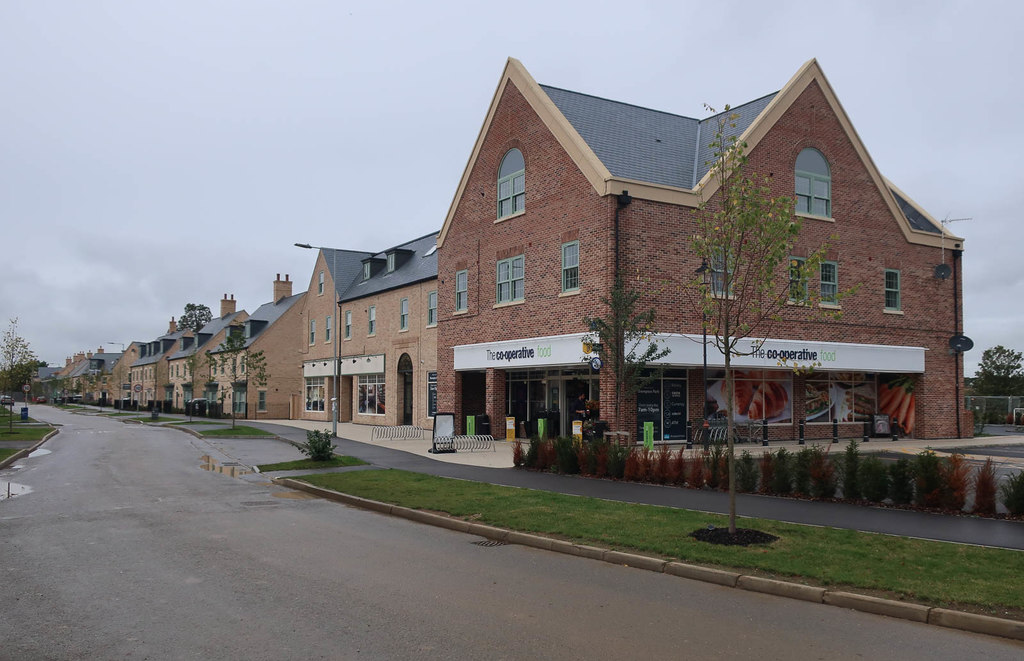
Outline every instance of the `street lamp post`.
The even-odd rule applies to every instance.
[[[303,249],[332,250],[332,266],[331,271],[332,283],[335,293],[335,305],[332,313],[335,322],[332,326],[331,331],[334,335],[333,347],[334,351],[334,374],[333,385],[334,395],[331,400],[332,436],[337,438],[338,412],[340,393],[340,371],[338,325],[338,312],[341,303],[338,297],[336,261],[337,250],[320,246],[316,246],[306,243],[294,243],[295,246]]]

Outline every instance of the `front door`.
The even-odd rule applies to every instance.
[[[413,384],[412,373],[402,373],[403,381],[403,414],[402,425],[413,425]]]

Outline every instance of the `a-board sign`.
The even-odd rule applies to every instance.
[[[433,438],[449,437],[454,436],[454,414],[450,413],[437,413],[434,417]]]

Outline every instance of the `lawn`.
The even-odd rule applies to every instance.
[[[354,457],[335,455],[330,460],[324,461],[315,461],[311,459],[304,459],[280,463],[261,465],[257,467],[261,472],[291,470],[314,470],[328,468],[364,465],[368,463]]]
[[[538,533],[612,549],[629,550],[680,561],[786,578],[802,579],[811,584],[848,589],[933,605],[976,610],[996,615],[1024,619],[1024,591],[1019,589],[1024,572],[1024,552],[969,546],[827,528],[810,527],[758,519],[741,519],[739,526],[761,530],[781,538],[771,545],[735,547],[701,543],[688,536],[692,531],[709,526],[727,527],[727,517],[677,509],[615,502],[435,477],[395,470],[308,475],[299,478],[314,485],[411,508],[443,512],[459,518],[515,530]]]
[[[31,441],[40,440],[54,429],[51,427],[40,427],[36,426],[30,427],[20,426],[16,424],[12,431],[8,431],[7,426],[0,426],[0,441]]]
[[[176,426],[185,426],[208,425],[225,425],[226,423],[215,420],[194,420],[192,421],[181,421],[173,423]]]
[[[155,420],[148,416],[137,416],[129,419],[141,422],[163,423],[174,422],[178,420],[177,418],[158,416]]]
[[[273,434],[264,430],[248,426],[240,425],[233,428],[227,427],[220,429],[201,430],[199,433],[203,436],[210,437],[258,436],[273,436]]]
[[[5,448],[0,448],[0,461],[4,460],[16,453],[21,451],[17,449]]]

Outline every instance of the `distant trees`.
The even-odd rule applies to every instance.
[[[206,305],[189,303],[185,305],[183,314],[179,318],[177,326],[178,330],[190,330],[197,333],[204,326],[212,320],[212,312]]]
[[[12,318],[0,341],[0,392],[11,393],[20,390],[22,385],[30,383],[38,368],[38,361],[28,342],[18,334],[18,318]]]
[[[1022,353],[1007,348],[1001,345],[997,345],[984,351],[972,384],[974,394],[981,396],[1015,396],[1024,395],[1024,370],[1022,370]]]

